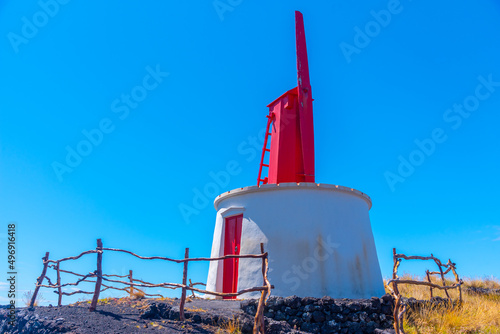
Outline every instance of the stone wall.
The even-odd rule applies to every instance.
[[[486,288],[476,287],[470,286],[472,287],[467,287],[465,290],[466,293],[474,295],[474,294],[479,295],[496,295],[500,296],[500,289],[492,289]]]
[[[280,297],[272,297],[268,300],[265,310],[265,317],[278,321],[286,321],[291,327],[305,332],[318,333],[366,334],[378,333],[382,330],[392,328],[393,324],[392,312],[393,308],[393,298],[389,295],[385,295],[381,298],[373,297],[369,299],[334,299],[330,297],[317,298],[292,296],[284,298]],[[258,300],[249,300],[242,302],[241,307],[244,312],[254,316],[257,309]]]

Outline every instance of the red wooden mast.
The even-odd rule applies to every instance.
[[[258,177],[258,184],[290,182],[315,182],[314,149],[314,136],[311,87],[310,82],[304,25],[302,13],[295,11],[296,33],[297,75],[298,86],[288,91],[268,105],[269,111],[267,128]],[[268,177],[262,178],[263,167],[268,167]],[[265,152],[270,152],[268,165],[264,164]],[[271,136],[271,142],[270,149],[266,148],[269,136]]]

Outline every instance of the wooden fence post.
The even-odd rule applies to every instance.
[[[451,259],[450,258],[448,262],[451,268],[452,272],[455,277],[456,281],[458,285],[459,293],[459,300],[460,306],[462,303],[462,294],[461,283],[462,283],[459,278],[458,274],[456,272],[455,268],[455,264],[453,263],[451,263]]]
[[[265,309],[265,300],[268,290],[263,290],[260,297],[257,310],[255,317],[254,323],[253,334],[259,334],[257,333],[265,334],[264,307]],[[262,267],[263,281],[263,285],[267,285],[266,278],[266,265],[267,257],[263,255],[262,260]],[[261,253],[264,254],[264,245],[262,242],[260,245],[261,249]]]
[[[431,280],[429,272],[429,270],[426,270],[426,274],[428,282],[431,283],[432,283]],[[430,297],[432,300],[433,296],[433,288],[431,287],[429,287],[430,291]]]
[[[130,296],[130,298],[133,297],[133,272],[132,270],[129,270],[129,279],[130,283],[132,283],[130,286],[130,292],[129,290]]]
[[[462,285],[463,283],[456,272],[455,263],[452,263],[450,258],[446,264],[442,264],[441,260],[437,258],[431,253],[431,257],[411,256],[407,256],[403,254],[397,254],[395,248],[393,248],[393,255],[394,261],[393,274],[392,278],[389,282],[393,284],[393,288],[391,292],[395,300],[394,313],[394,327],[396,334],[405,334],[403,326],[404,320],[404,314],[406,311],[408,304],[404,302],[398,288],[398,284],[409,284],[424,285],[429,286],[431,298],[433,297],[433,289],[444,290],[448,298],[451,305],[455,307],[455,304],[448,292],[448,289],[458,288],[460,301],[459,302],[459,306],[462,301],[461,283]],[[429,260],[433,260],[439,268],[439,271],[432,271],[426,270],[427,282],[418,280],[399,280],[397,272],[402,259],[414,260],[412,259]],[[451,285],[447,285],[445,277],[451,270],[455,276],[456,284]],[[433,283],[431,279],[431,275],[441,275],[442,286],[439,285],[439,282]],[[443,271],[443,267],[447,267],[449,268]]]
[[[189,280],[189,284],[190,282],[189,286],[192,287],[194,286],[190,278]],[[191,289],[192,297],[195,297],[194,291],[192,290]]]
[[[44,266],[42,272],[40,276],[38,277],[36,286],[33,294],[30,303],[29,307],[33,307],[35,303],[37,296],[39,290],[44,278],[45,278],[48,266],[49,252],[46,252],[45,257],[42,258]]]
[[[395,297],[395,303],[393,316],[394,320],[394,326],[395,332],[396,334],[400,334],[400,333],[399,310],[401,302],[401,300],[399,290],[395,281],[393,281],[393,289]],[[394,263],[393,270],[393,280],[397,280],[397,272],[399,265],[399,260],[396,255],[396,250],[397,249],[393,248],[393,259]]]
[[[62,298],[61,280],[60,275],[60,263],[58,260],[56,266],[57,276],[58,294],[58,306],[61,306]]]
[[[262,305],[260,317],[260,328],[261,334],[265,334],[265,321],[264,316],[265,302],[267,295],[271,291],[265,290],[263,294],[261,294],[262,300]],[[267,288],[267,280],[266,275],[267,277],[268,259],[266,254],[262,259],[262,269],[263,279],[263,283]],[[263,254],[265,253],[264,248],[264,243],[260,243],[261,253]]]
[[[97,246],[96,250],[98,251],[97,256],[97,266],[96,275],[97,275],[94,293],[93,297],[89,311],[95,311],[96,309],[97,304],[101,287],[102,279],[102,258],[103,250],[102,252],[103,244],[101,240],[102,239],[97,239]]]
[[[438,266],[440,274],[442,281],[442,285],[445,286],[446,286],[446,284],[444,274],[442,269],[442,265],[440,260],[436,259],[435,260],[435,261]],[[445,289],[445,293],[449,300],[450,302],[451,300],[451,298],[447,290],[448,289]],[[432,253],[431,255],[433,256]]]
[[[182,283],[184,286],[182,290],[181,298],[179,308],[179,315],[180,321],[185,321],[184,307],[186,299],[186,293],[187,275],[188,264],[189,252],[189,248],[185,248],[185,255],[183,273],[183,279]]]

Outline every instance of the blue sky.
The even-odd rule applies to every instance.
[[[392,264],[392,246],[407,254],[434,255],[456,262],[461,276],[500,276],[500,220],[498,212],[499,191],[500,57],[500,5],[493,0],[424,2],[420,1],[289,1],[275,2],[248,0],[137,2],[55,1],[21,2],[6,0],[0,3],[0,191],[1,242],[5,246],[8,223],[17,223],[18,291],[31,290],[41,270],[41,257],[49,250],[53,259],[74,255],[95,247],[96,238],[102,238],[105,246],[128,249],[142,255],[181,257],[188,246],[192,256],[209,256],[215,217],[212,201],[217,193],[256,183],[261,143],[259,134],[266,125],[267,104],[296,84],[294,32],[294,10],[302,10],[305,20],[314,103],[317,182],[343,185],[361,190],[372,197],[371,221],[383,276],[389,276]],[[105,272],[123,274],[132,269],[145,280],[181,282],[182,266],[140,262],[106,252]],[[192,280],[205,281],[208,264],[194,264],[190,269]],[[93,271],[94,255],[67,267],[82,272]],[[423,274],[422,267],[408,264],[400,269]],[[52,303],[55,297],[46,289],[45,298]],[[4,283],[0,301],[7,301]]]

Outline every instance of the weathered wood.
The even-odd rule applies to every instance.
[[[82,277],[88,275],[84,275],[72,272],[67,270],[59,269],[60,271],[61,272],[70,274]],[[53,268],[55,271],[56,269],[55,265],[49,265],[49,268]]]
[[[184,286],[182,289],[181,298],[179,308],[179,313],[180,321],[185,321],[184,308],[185,303],[186,299],[186,289],[187,279],[188,261],[184,262],[183,270],[183,274],[182,285]],[[189,248],[185,248],[185,255],[184,259],[188,259],[189,257]]]
[[[113,289],[123,291],[133,291],[133,287],[142,287],[149,288],[158,287],[172,289],[176,289],[180,288],[185,291],[198,292],[223,297],[235,297],[249,292],[260,291],[265,291],[264,298],[265,303],[265,296],[269,297],[273,287],[267,278],[268,262],[268,253],[264,252],[262,247],[262,254],[228,255],[216,258],[188,258],[188,256],[181,260],[177,260],[161,257],[143,257],[125,250],[109,248],[104,248],[99,238],[97,249],[84,252],[76,256],[68,257],[58,260],[48,260],[48,251],[44,263],[45,268],[37,283],[35,291],[37,293],[40,287],[55,288],[59,290],[53,292],[63,295],[72,295],[77,293],[94,294],[89,310],[94,311],[97,305],[99,293],[108,289]],[[212,261],[221,260],[229,258],[262,258],[265,269],[264,280],[265,286],[245,289],[234,293],[223,293],[210,291],[194,288],[194,285],[207,285],[203,283],[194,283],[190,280],[189,287],[183,276],[183,284],[167,283],[154,284],[130,277],[131,271],[126,275],[110,275],[102,273],[102,255],[104,250],[117,251],[127,253],[142,259],[158,259],[167,260],[178,263],[183,263],[186,268],[189,261]],[[86,254],[97,253],[97,271],[84,275],[60,268],[60,262],[70,260],[75,260]],[[87,292],[80,290],[69,293],[63,292],[61,288],[67,286],[75,286],[82,282],[96,283],[94,292]],[[80,277],[75,283],[69,283],[61,284],[60,277],[61,272],[74,275]],[[57,284],[53,284],[50,279],[46,274],[46,269],[50,267],[59,272],[59,278]],[[102,284],[103,280],[110,282],[124,284],[130,288],[118,288]],[[108,277],[129,278],[129,282],[112,279]],[[156,296],[163,297],[159,294],[149,294],[145,293],[146,296]],[[45,278],[48,282],[48,285],[41,284]],[[96,277],[95,281],[87,279]],[[140,282],[144,284],[138,284],[134,282]],[[34,302],[37,297],[31,299]],[[101,290],[101,286],[106,288]],[[50,266],[49,263],[55,263]],[[185,276],[187,280],[187,272]],[[96,287],[99,286],[99,291]]]
[[[395,254],[394,256],[400,259],[412,260],[416,259],[423,260],[432,260],[436,259],[432,254],[430,257],[414,256],[407,256],[403,254]]]
[[[450,262],[452,261],[450,260],[449,259],[449,263],[451,263],[450,267],[455,278],[457,283],[460,283],[459,287],[458,285],[459,293],[459,303],[462,304],[462,291],[461,286],[463,282],[459,277],[456,271],[455,264]]]
[[[76,273],[66,270],[60,269],[60,272],[71,274],[79,277],[83,277],[83,279],[79,280],[78,281],[74,283],[70,283],[62,284],[61,287],[70,286],[75,286],[79,284],[81,282],[87,282],[94,283],[97,281],[90,281],[85,279],[91,277],[96,277],[96,273],[90,273],[86,275]],[[130,276],[128,275],[120,275],[102,274],[103,277],[112,277],[127,278]],[[50,281],[50,280],[46,275],[45,279],[49,280],[50,286],[43,286],[42,284],[42,287],[57,287],[57,285],[53,285]],[[55,269],[56,267],[52,265],[49,265],[49,268],[53,268]],[[127,289],[117,289],[119,290],[128,291]],[[141,280],[136,280],[139,281]]]
[[[275,288],[274,287],[274,285],[271,285],[267,275],[269,267],[269,260],[267,256],[265,259],[265,275],[264,277],[265,283],[267,287],[267,300],[270,298],[271,294],[271,289]]]
[[[56,268],[57,274],[57,285],[59,286],[58,289],[58,306],[61,306],[62,300],[62,289],[60,285],[61,284],[60,271],[60,262],[57,262]]]
[[[62,292],[62,294],[68,296],[73,295],[78,293],[87,294],[94,294],[94,292],[88,292],[80,290],[78,290],[70,293]],[[106,287],[99,292],[102,292],[109,289],[115,289],[117,288],[111,287]],[[116,289],[118,290],[122,290],[123,289]],[[56,291],[53,292],[57,293]]]
[[[400,327],[401,329],[399,318],[399,311],[401,303],[401,296],[398,294],[396,294],[395,297],[395,303],[393,315],[394,321],[395,334],[400,334]],[[394,287],[398,286],[396,285],[398,284],[393,284]]]
[[[207,286],[205,285],[207,284],[200,282],[191,283],[191,279],[189,279],[190,283],[190,286],[199,285]]]
[[[77,256],[64,258],[59,260],[51,260],[47,261],[50,263],[54,263],[61,262],[69,260],[74,260],[78,259],[84,255],[93,253],[97,253],[97,251],[95,250],[88,250],[90,251],[86,251]]]
[[[95,277],[95,275],[96,274],[92,273],[84,276],[82,276],[82,278],[78,280],[74,283],[67,283],[58,285],[56,284],[52,284],[49,279],[49,284],[51,285],[40,285],[41,287],[45,287],[56,288],[68,286],[77,286],[79,283],[84,282],[94,282],[96,281],[91,281],[85,280],[90,277]],[[61,271],[63,271],[62,269]]]
[[[51,279],[50,279],[47,275],[43,278],[47,280],[49,285],[54,285],[54,286],[57,284],[52,283]]]
[[[96,280],[95,289],[93,297],[89,311],[95,311],[97,306],[98,301],[101,287],[102,279],[102,262],[103,246],[102,241],[101,239],[97,239],[97,267],[96,274],[97,278]]]
[[[394,261],[393,270],[393,279],[396,279],[397,277],[397,272],[396,268],[397,269],[395,265],[398,259],[396,256],[396,248],[393,248],[393,263]]]
[[[124,278],[128,278],[129,276],[129,274],[125,275],[120,275],[108,274],[104,274],[103,272],[102,276],[105,277],[111,277]]]
[[[189,279],[189,287],[193,287],[195,285],[193,284],[191,279]],[[192,290],[190,290],[192,294],[192,297],[195,297],[194,291]]]
[[[403,306],[403,309],[399,312],[398,317],[399,327],[399,331],[401,334],[405,334],[404,327],[404,321],[403,317],[405,312],[406,312],[407,307],[405,303]]]
[[[264,311],[266,297],[267,293],[267,289],[261,292],[261,297],[260,297],[255,317],[254,322],[253,334],[259,334],[257,333],[265,334]],[[267,288],[266,275],[267,269],[266,264],[266,260],[267,256],[262,258],[262,267],[263,283]],[[267,253],[264,252],[264,245],[262,242],[260,245],[262,255]]]
[[[398,259],[415,260],[432,260],[440,262],[440,260],[432,255],[428,257],[416,256],[407,256],[403,254],[394,254],[394,257],[397,257]],[[444,264],[440,263],[440,266],[448,268],[449,264]],[[429,272],[432,274],[440,274],[440,272]]]
[[[254,320],[253,334],[259,334],[259,330],[262,334],[261,322],[262,324],[261,317],[261,313],[264,306],[265,292],[264,289],[261,293],[261,297],[260,297],[256,314]]]
[[[399,258],[397,256],[396,252],[396,248],[393,248],[393,279],[388,282],[387,285],[388,285],[392,282],[395,300],[395,304],[393,312],[394,326],[396,334],[400,334],[399,314],[399,310],[401,302],[400,294],[397,285],[396,281],[398,280],[397,272],[400,262]]]
[[[105,288],[103,289],[101,289],[100,292],[107,291],[105,290],[111,289],[128,292],[130,290],[127,288],[119,288],[111,286],[108,286],[104,284],[100,285]],[[77,293],[90,294],[94,294],[94,292],[88,292],[80,290],[79,290],[69,293],[62,292],[63,295],[65,295],[69,296]],[[145,296],[149,296],[153,297],[157,296],[162,298],[164,296],[160,294],[150,294],[144,293]],[[53,292],[57,293],[56,291]]]
[[[51,288],[56,288],[68,286],[75,286],[79,284],[80,282],[84,282],[93,283],[95,284],[96,281],[84,279],[82,279],[75,283],[69,283],[61,284],[60,286],[56,284],[49,282],[49,285],[40,285],[40,287]]]
[[[431,271],[433,272],[428,272],[432,275],[440,275],[440,272],[436,271]],[[451,267],[447,267],[449,268],[445,270],[447,271],[444,271],[444,275],[448,274],[451,270]]]
[[[40,287],[43,281],[46,274],[49,262],[49,252],[46,252],[45,257],[42,258],[44,267],[43,268],[41,275],[37,278],[37,283],[33,294],[30,303],[29,307],[33,307],[35,303]]]
[[[245,254],[243,255],[226,255],[221,257],[211,258],[203,258],[205,257],[199,258],[193,258],[181,260],[178,260],[178,262],[182,262],[187,261],[191,262],[192,261],[214,261],[227,259],[234,258],[261,258],[265,256],[264,254]]]
[[[462,303],[462,294],[461,283],[458,288],[459,290],[459,301],[461,305]]]
[[[124,281],[121,281],[110,279],[103,277],[102,279],[109,282],[120,283],[126,285],[132,285],[136,287],[155,288],[155,287],[176,289],[185,287],[187,290],[191,290],[205,294],[209,294],[217,296],[226,297],[233,297],[238,296],[245,293],[257,291],[268,290],[268,286],[262,287],[257,287],[245,289],[234,293],[221,293],[205,290],[199,289],[185,285],[174,283],[145,284],[132,283]],[[140,280],[134,279],[135,282]]]
[[[430,276],[430,274],[428,270],[426,270],[426,276],[429,283],[432,283]],[[431,287],[429,287],[430,291],[430,298],[433,298],[433,288]]]
[[[62,294],[66,296],[70,296],[76,294],[94,294],[94,292],[88,292],[80,290],[76,290],[76,291],[69,293],[63,292]],[[53,292],[57,293],[56,291]],[[102,291],[104,291],[103,289]]]
[[[264,250],[264,244],[260,243],[261,252],[262,254],[266,254],[262,259],[262,268],[263,282],[264,286],[266,286],[269,288],[263,292],[264,297],[263,295],[262,307],[260,313],[260,328],[261,334],[265,334],[265,325],[264,312],[265,304],[267,300],[270,296],[270,284],[267,278],[268,264],[268,255]]]
[[[394,319],[394,327],[396,334],[404,334],[403,323],[407,305],[402,300],[402,298],[398,288],[398,284],[408,284],[429,286],[431,299],[433,296],[433,289],[437,289],[444,290],[450,301],[452,300],[447,290],[451,289],[458,288],[460,295],[460,304],[462,301],[461,285],[464,283],[459,278],[456,272],[456,264],[449,259],[445,265],[437,258],[432,253],[430,257],[412,256],[407,256],[403,254],[397,254],[395,248],[393,248],[393,259],[394,263],[393,268],[393,278],[386,283],[388,289],[395,299],[395,303],[393,315]],[[411,280],[399,279],[397,273],[401,259],[412,260],[432,260],[437,264],[439,271],[433,272],[426,270],[426,276],[428,282]],[[446,285],[445,275],[450,272],[451,270],[455,277],[456,283],[452,285]],[[439,275],[442,281],[442,285],[432,283],[431,275]],[[447,268],[444,272],[443,268]]]
[[[182,284],[174,283],[165,283],[153,284],[139,280],[134,278],[133,280],[134,282],[138,281],[141,282],[145,282],[140,284],[138,283],[131,283],[128,281],[124,281],[111,279],[104,277],[102,277],[102,279],[108,282],[119,283],[129,286],[140,287],[153,288],[158,287],[174,289],[181,288],[184,286]]]
[[[446,286],[446,283],[443,270],[442,271],[442,266],[443,266],[440,260],[438,259],[434,259],[435,262],[438,266],[440,273],[440,274],[442,281],[443,286]],[[451,298],[447,290],[448,289],[445,289],[445,293],[449,300],[451,301]]]
[[[134,282],[138,282],[142,283],[146,285],[154,285],[153,283],[147,282],[139,279],[135,279],[135,278],[131,281]],[[176,289],[180,287],[171,288],[173,287],[164,286],[163,288]],[[130,286],[134,286],[136,284],[131,283],[127,284]]]
[[[422,281],[406,280],[399,279],[395,280],[390,279],[387,283],[388,284],[392,283],[403,284],[411,284],[420,285],[431,286],[438,289],[445,290],[456,288],[461,284],[456,284],[458,283],[448,286],[442,286],[435,284]]]
[[[169,261],[179,263],[195,261],[213,261],[226,259],[233,258],[262,258],[264,254],[259,254],[253,255],[255,254],[237,255],[228,255],[220,257],[214,258],[196,258],[182,259],[178,260],[165,257],[154,256],[150,257],[146,257],[138,255],[130,251],[125,250],[121,249],[109,248],[103,248],[103,250],[122,252],[127,253],[141,259],[152,260],[156,259]]]
[[[128,276],[130,283],[133,283],[134,279],[133,281],[133,271],[131,270],[129,270],[129,274]],[[130,292],[129,290],[130,295],[128,296],[132,297],[133,295],[133,285],[130,285]]]

